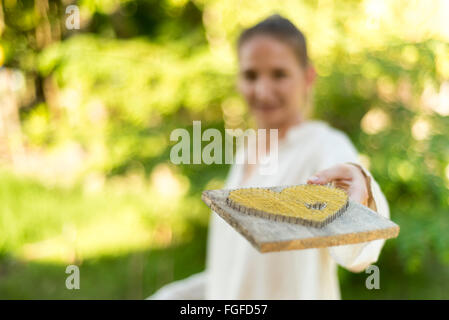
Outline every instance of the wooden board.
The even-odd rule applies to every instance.
[[[244,237],[261,253],[276,251],[295,250],[326,247],[366,242],[378,239],[385,239],[397,237],[399,233],[399,226],[393,222],[359,203],[349,201],[349,206],[343,214],[332,222],[322,228],[308,227],[297,224],[270,220],[245,214],[235,210],[225,203],[230,190],[208,190],[203,192],[202,197],[203,201],[214,211]],[[268,188],[278,192],[287,186]]]

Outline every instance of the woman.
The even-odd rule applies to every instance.
[[[306,106],[316,74],[308,59],[305,39],[301,32],[289,21],[277,14],[242,32],[238,42],[238,49],[240,73],[238,86],[246,101],[259,128],[278,129],[278,170],[273,175],[261,175],[256,165],[233,165],[226,183],[227,188],[235,187],[289,185],[308,183],[323,184],[331,182],[347,190],[351,199],[369,207],[389,219],[388,204],[378,185],[367,171],[359,165],[357,153],[347,136],[322,122],[306,120]],[[253,248],[250,243],[220,218],[214,212],[211,216],[208,245],[206,271],[168,285],[149,298],[158,299],[340,299],[337,271],[337,264],[353,272],[360,272],[376,261],[385,240],[377,240],[365,243],[325,248],[267,253],[262,254]]]

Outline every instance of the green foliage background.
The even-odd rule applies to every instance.
[[[235,41],[240,31],[272,13],[280,13],[295,22],[306,34],[312,60],[318,72],[313,115],[346,132],[358,149],[389,200],[392,219],[401,226],[398,239],[388,240],[377,264],[381,271],[381,291],[365,289],[365,275],[339,270],[343,298],[449,298],[449,189],[449,32],[449,26],[442,17],[449,9],[436,0],[425,3],[402,1],[340,1],[136,0],[33,1],[2,0],[0,13],[0,67],[19,70],[24,80],[18,110],[23,149],[51,157],[68,146],[76,145],[83,155],[74,174],[66,170],[71,182],[63,184],[58,173],[43,177],[38,170],[27,175],[18,173],[12,163],[4,160],[0,183],[0,298],[144,298],[166,283],[204,269],[205,249],[209,212],[200,199],[201,190],[222,186],[228,169],[227,165],[172,165],[169,160],[171,131],[176,128],[191,128],[193,120],[202,120],[203,126],[221,129],[252,126],[244,103],[235,88],[236,62]],[[72,262],[81,266],[81,290],[75,292],[65,289],[65,267]],[[81,15],[81,30],[67,30],[65,8],[70,4],[78,5]]]

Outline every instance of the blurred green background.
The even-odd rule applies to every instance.
[[[340,268],[339,273],[343,298],[367,299],[449,298],[449,77],[449,1],[355,0],[332,1],[144,0],[23,1],[0,0],[0,299],[78,299],[82,298],[143,299],[165,284],[204,269],[208,219],[210,212],[200,199],[201,190],[222,187],[229,165],[174,165],[170,163],[170,132],[176,128],[192,129],[192,120],[202,120],[203,128],[246,128],[253,124],[234,84],[237,68],[235,41],[240,31],[273,13],[279,13],[292,20],[306,34],[311,58],[318,72],[314,98],[315,104],[313,117],[325,120],[347,133],[360,152],[362,163],[370,169],[389,200],[392,219],[402,227],[399,238],[388,240],[376,265],[380,267],[380,290],[366,290],[365,285],[366,273],[354,274]],[[65,269],[68,264],[80,265],[81,290],[67,290]],[[80,16],[80,30],[68,30],[66,8],[72,4],[78,5]]]

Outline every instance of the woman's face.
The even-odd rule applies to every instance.
[[[241,45],[239,52],[239,61],[240,71],[238,85],[240,91],[245,98],[253,115],[254,115],[259,128],[279,128],[301,121],[307,93],[313,82],[313,69],[307,70],[300,64],[291,47],[287,44],[268,35],[255,35]]]

